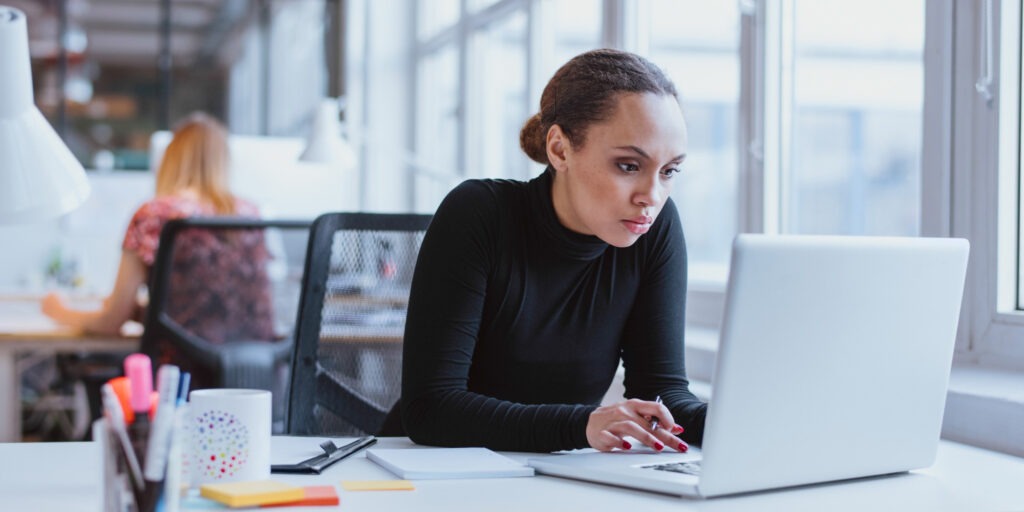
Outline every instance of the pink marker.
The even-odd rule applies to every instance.
[[[130,399],[131,407],[135,414],[134,421],[129,425],[128,430],[129,437],[140,464],[144,464],[146,452],[146,446],[149,436],[150,424],[148,412],[150,408],[150,396],[152,392],[152,381],[153,377],[150,358],[143,354],[137,353],[129,355],[125,360],[124,366],[130,385]]]
[[[124,369],[130,383],[130,401],[133,411],[137,413],[142,412],[148,412],[150,405],[150,395],[152,391],[152,370],[150,358],[144,354],[136,353],[128,356],[124,362]]]

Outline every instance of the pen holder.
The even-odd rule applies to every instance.
[[[93,439],[99,444],[103,476],[103,512],[141,512],[140,505],[143,501],[142,490],[135,492],[130,467],[120,440],[105,418],[95,420],[92,426]],[[180,497],[187,488],[187,468],[183,467],[183,446],[185,439],[182,426],[186,414],[183,407],[176,416],[172,433],[168,464],[163,492],[159,494],[160,510],[164,512],[175,512],[179,511]]]
[[[93,440],[99,444],[103,476],[103,504],[102,511],[107,512],[138,512],[138,508],[129,468],[115,432],[110,427],[106,419],[102,418],[95,421],[92,426]]]

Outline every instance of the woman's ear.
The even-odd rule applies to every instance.
[[[549,162],[553,168],[559,171],[563,171],[566,167],[567,161],[567,154],[569,146],[569,142],[568,138],[559,125],[555,124],[549,128],[546,137],[546,149]]]

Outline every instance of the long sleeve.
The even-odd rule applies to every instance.
[[[447,446],[483,446],[498,450],[533,451],[541,452],[586,447],[585,426],[593,406],[548,404],[526,405],[469,391],[470,374],[481,329],[490,278],[498,255],[496,244],[503,226],[497,219],[502,215],[500,203],[491,189],[478,182],[467,182],[455,189],[438,209],[422,244],[410,294],[403,359],[402,414],[405,431],[417,443]]]
[[[698,445],[702,442],[707,404],[695,397],[689,389],[685,372],[684,353],[685,304],[687,284],[686,247],[677,211],[673,203],[669,201],[661,214],[665,222],[663,229],[650,233],[654,236],[646,241],[652,248],[646,255],[639,289],[623,334],[623,357],[626,397],[650,400],[660,396],[678,424],[686,428],[682,439]]]
[[[670,200],[647,234],[630,247],[616,248],[593,236],[572,232],[559,223],[551,198],[552,175],[550,171],[528,182],[472,179],[453,190],[439,208],[423,241],[412,285],[405,334],[401,407],[404,431],[417,443],[450,446],[485,446],[493,449],[543,452],[587,447],[586,428],[591,413],[597,408],[610,385],[621,358],[626,364],[626,387],[628,395],[649,400],[660,394],[687,432],[686,440],[701,439],[704,406],[688,390],[683,361],[683,329],[686,280],[686,255],[678,214]]]

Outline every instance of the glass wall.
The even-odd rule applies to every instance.
[[[307,132],[315,105],[326,95],[329,68],[324,45],[332,28],[326,0],[192,0],[187,2],[154,0],[8,0],[3,3],[25,11],[28,21],[36,103],[87,169],[149,169],[149,136],[156,130],[167,129],[191,111],[203,110],[225,121],[232,133],[302,136]]]

